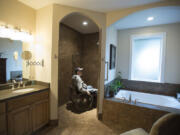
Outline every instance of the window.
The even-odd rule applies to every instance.
[[[131,43],[131,61],[130,66],[131,64],[130,75],[130,79],[133,80],[145,81],[156,82],[162,82],[163,80],[163,76],[164,58],[165,40],[165,35],[164,33],[162,34],[157,34],[145,36],[132,36]]]

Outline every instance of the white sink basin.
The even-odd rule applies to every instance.
[[[34,90],[34,88],[26,88],[24,89],[14,90],[13,93],[20,93],[29,92]]]

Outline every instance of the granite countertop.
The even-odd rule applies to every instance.
[[[3,101],[14,98],[21,96],[23,96],[31,94],[45,90],[49,89],[49,88],[48,86],[38,85],[32,85],[30,86],[26,86],[26,88],[22,88],[11,90],[13,89],[1,90],[0,93],[0,102]]]

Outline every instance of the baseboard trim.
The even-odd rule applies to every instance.
[[[58,119],[56,120],[50,120],[49,123],[50,126],[58,126]]]
[[[98,120],[102,120],[102,113],[98,113]]]

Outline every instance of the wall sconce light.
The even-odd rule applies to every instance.
[[[18,52],[16,50],[14,53],[14,60],[16,60],[17,62],[18,58]]]
[[[32,42],[33,40],[33,35],[31,33],[24,31],[21,30],[16,28],[15,30],[15,28],[11,28],[7,26],[0,26],[0,37],[3,38],[8,38],[12,40],[19,40],[25,42]]]

